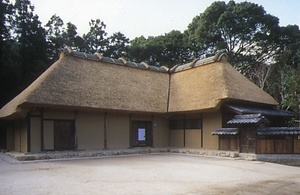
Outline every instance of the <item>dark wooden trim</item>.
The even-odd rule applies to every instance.
[[[27,152],[31,152],[31,113],[30,111],[26,117],[27,127]]]
[[[107,113],[108,115],[107,110],[104,114],[104,149],[107,149]]]
[[[133,137],[132,122],[132,115],[130,112],[129,117],[129,148],[132,148],[133,146]]]
[[[238,129],[239,127],[239,136],[238,134],[239,140],[239,151],[241,154],[242,150],[242,139],[241,141],[242,137],[242,128],[239,124]]]
[[[152,128],[151,131],[151,146],[149,147],[154,147],[154,142],[153,144],[154,140],[154,136],[153,138],[154,134],[154,115],[152,115],[151,118],[152,123],[151,128]]]
[[[77,151],[78,147],[78,143],[77,130],[77,124],[78,112],[76,109],[75,113],[74,124],[74,147]]]
[[[45,150],[44,143],[44,108],[41,108],[40,124],[41,126],[41,151],[44,151]]]
[[[295,152],[294,149],[295,145],[294,147],[294,141],[295,137],[296,136],[292,135],[292,154],[296,153]]]
[[[40,118],[42,116],[40,115],[32,115],[31,113],[30,117],[33,118]]]
[[[186,147],[186,117],[187,116],[183,115],[183,134],[184,132],[183,141],[183,146]]]
[[[74,118],[64,118],[66,119],[62,118],[45,118],[42,120],[47,121],[52,121],[56,120],[57,121],[61,120],[68,121],[74,121]],[[75,115],[75,117],[76,117],[76,116]]]
[[[256,125],[255,128],[255,153],[256,155],[258,151],[258,147],[257,143],[258,137],[257,133],[258,125]]]
[[[201,119],[201,148],[203,148],[203,144],[204,138],[203,137],[204,133],[203,126],[203,114],[201,111],[200,115]]]
[[[22,121],[18,120],[17,124],[16,124],[19,131],[19,142],[20,146],[19,147],[19,151],[22,152],[22,135],[21,126],[21,122]]]

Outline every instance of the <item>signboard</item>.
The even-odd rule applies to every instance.
[[[145,135],[146,129],[144,128],[139,128],[138,131],[138,141],[145,141]]]

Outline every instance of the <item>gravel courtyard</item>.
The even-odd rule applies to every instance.
[[[137,155],[75,160],[10,164],[0,159],[0,194],[165,194],[274,194],[300,194],[300,167],[295,167],[256,161],[247,161],[232,159],[173,154],[149,154],[145,155]]]

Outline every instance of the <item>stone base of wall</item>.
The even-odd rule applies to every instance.
[[[201,149],[176,148],[158,148],[140,147],[142,148],[123,149],[103,150],[99,150],[65,151],[51,151],[36,153],[29,153],[9,152],[5,153],[18,161],[27,161],[44,160],[48,161],[49,160],[67,159],[90,158],[96,158],[108,156],[128,155],[158,153],[171,153],[190,154],[197,155],[212,156],[225,157],[234,158],[238,157],[238,152],[230,151],[211,150]]]
[[[239,153],[240,159],[247,160],[251,160],[269,162],[283,164],[295,166],[300,166],[300,154],[247,154]]]
[[[300,154],[289,154],[291,155],[283,154],[250,154],[240,153],[236,151],[227,151],[217,150],[201,149],[179,148],[157,148],[142,147],[138,148],[124,149],[102,150],[92,150],[70,151],[51,151],[36,153],[29,153],[11,152],[1,153],[0,157],[4,160],[9,161],[9,157],[11,158],[10,163],[36,161],[66,160],[70,159],[95,158],[114,156],[129,155],[148,154],[171,153],[195,155],[206,156],[222,157],[233,158],[244,160],[257,161],[261,161],[277,163],[296,166],[300,166]]]

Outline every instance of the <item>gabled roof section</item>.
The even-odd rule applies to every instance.
[[[197,58],[192,61],[191,63],[186,63],[188,64],[174,66],[174,67],[170,69],[171,74],[172,73],[181,71],[186,70],[203,65],[209,64],[211,63],[218,62],[227,61],[228,57],[226,53],[220,52],[218,52],[215,56],[207,57],[209,58],[201,59]]]
[[[174,74],[171,74],[170,91],[169,112],[192,112],[202,110],[207,110],[218,109],[221,104],[221,102],[233,100],[272,105],[277,105],[277,102],[269,95],[232,67],[228,62],[227,55],[223,53],[216,54],[217,55],[204,60],[199,60],[196,62],[183,65],[170,70]]]
[[[136,67],[132,67],[130,62],[124,63],[124,60],[119,60],[103,57],[99,58],[98,54],[94,55],[80,52],[70,51],[66,47],[60,54],[60,58],[25,90],[0,110],[0,118],[15,117],[23,117],[26,113],[26,108],[40,107],[63,108],[75,110],[100,110],[153,113],[166,113],[168,101],[169,74],[164,68],[150,69],[142,64],[136,64]]]

